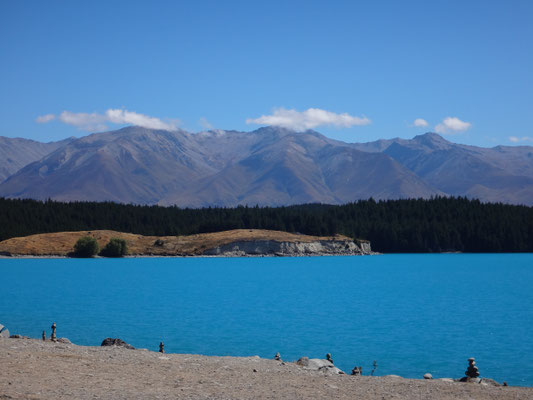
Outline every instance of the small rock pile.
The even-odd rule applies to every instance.
[[[468,359],[469,365],[466,371],[465,370],[465,375],[469,378],[478,378],[480,375],[478,368],[476,365],[475,360],[474,358],[470,358]]]

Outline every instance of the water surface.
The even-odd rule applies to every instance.
[[[0,321],[14,333],[37,337],[55,321],[58,327],[58,336],[67,337],[76,344],[97,345],[106,337],[119,337],[136,347],[156,350],[160,340],[164,341],[167,352],[244,356],[257,355],[271,359],[278,350],[285,360],[294,360],[304,355],[323,358],[330,352],[336,365],[348,373],[355,365],[362,366],[364,375],[370,372],[373,360],[377,361],[376,375],[396,374],[406,377],[420,378],[428,371],[436,377],[461,377],[467,366],[467,358],[475,357],[482,375],[517,385],[533,386],[533,254],[419,254],[341,257],[261,258],[139,258],[117,259],[0,259]]]

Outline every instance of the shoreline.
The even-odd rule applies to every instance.
[[[3,369],[0,378],[0,398],[85,399],[95,398],[112,399],[143,399],[147,398],[178,399],[336,399],[398,399],[429,398],[443,400],[460,398],[479,399],[533,399],[533,388],[514,386],[494,386],[487,384],[455,382],[445,379],[408,379],[397,376],[355,376],[332,373],[332,368],[313,369],[293,362],[253,357],[210,356],[156,352],[143,349],[134,350],[121,347],[79,346],[74,344],[28,339],[0,338],[0,363]]]
[[[290,255],[263,254],[259,255],[250,254],[240,255],[164,255],[128,255],[121,257],[110,257],[96,256],[88,258],[71,257],[60,255],[21,255],[0,255],[0,259],[74,259],[72,260],[81,259],[125,259],[148,258],[159,258],[163,259],[172,258],[290,258],[313,257],[324,257],[367,256],[383,255],[385,253],[379,253],[375,252],[372,254],[360,254],[356,255],[336,254],[324,254]],[[434,253],[438,255],[443,253]]]

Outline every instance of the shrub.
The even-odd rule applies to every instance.
[[[111,238],[110,240],[103,249],[100,254],[105,257],[122,257],[127,254],[128,249],[127,248],[127,244],[124,239],[116,238]]]
[[[76,257],[89,258],[95,256],[97,253],[98,255],[99,247],[96,239],[88,236],[84,236],[79,239],[74,246],[74,250],[73,255]]]

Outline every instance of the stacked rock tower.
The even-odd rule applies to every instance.
[[[476,365],[475,360],[474,358],[470,358],[468,359],[469,365],[465,373],[465,375],[469,378],[478,378],[480,375],[478,368]]]

